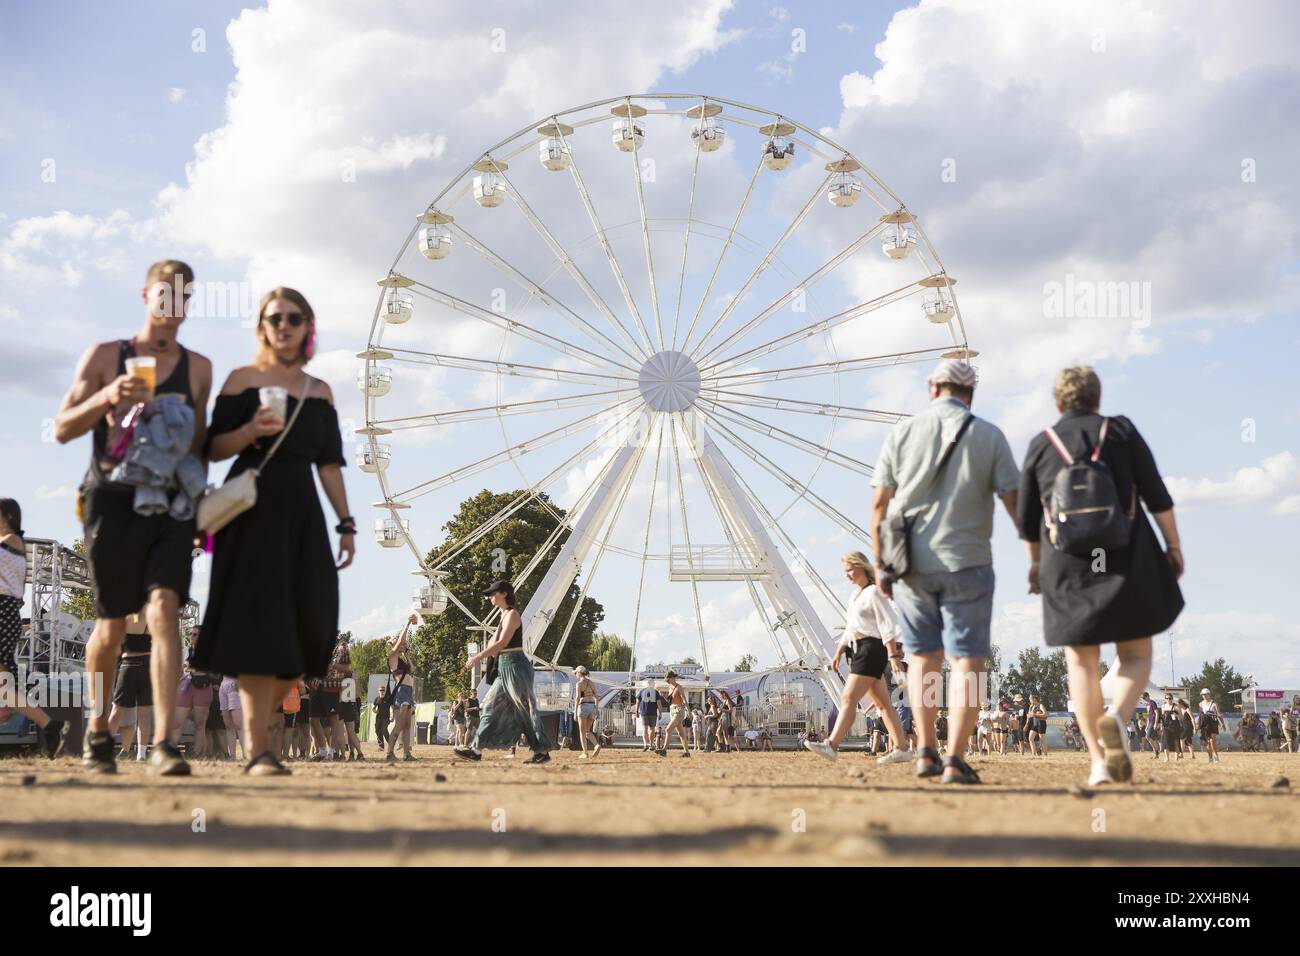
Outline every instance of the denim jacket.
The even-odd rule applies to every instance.
[[[206,488],[207,468],[190,450],[195,426],[195,413],[181,395],[165,394],[147,404],[137,424],[125,457],[108,476],[110,480],[135,487],[134,508],[137,514],[147,516],[167,513],[175,520],[185,521],[194,517],[198,499]]]

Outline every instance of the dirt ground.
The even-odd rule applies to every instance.
[[[389,766],[379,762],[292,765],[292,777],[251,779],[232,763],[198,763],[190,779],[159,781],[133,762],[122,762],[116,778],[88,777],[74,760],[0,759],[0,865],[379,865],[621,863],[808,864],[1300,865],[1300,755],[1226,754],[1218,766],[1199,759],[1168,765],[1140,755],[1134,785],[1083,791],[1087,760],[1077,753],[1053,753],[1044,759],[1011,756],[974,761],[986,781],[981,787],[952,787],[915,779],[910,765],[879,767],[864,754],[845,754],[833,765],[805,752],[670,755],[665,758],[630,750],[605,751],[593,761],[565,751],[539,768],[489,752],[480,764],[460,763],[444,745],[417,748],[418,762]],[[1291,776],[1293,786],[1274,786],[1281,775]]]

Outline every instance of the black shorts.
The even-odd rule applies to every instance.
[[[310,714],[311,718],[326,721],[330,715],[339,713],[340,697],[340,692],[329,692],[318,689],[311,694]]]
[[[883,675],[887,665],[888,655],[884,644],[879,638],[869,637],[854,643],[850,666],[850,674],[871,678],[880,679]]]
[[[134,489],[119,489],[92,482],[84,493],[84,533],[90,578],[94,589],[96,613],[98,618],[118,619],[141,610],[153,590],[163,588],[173,591],[182,605],[188,600],[192,573],[192,554],[196,532],[195,520],[177,521],[167,515],[141,516],[134,511]]]
[[[337,712],[341,721],[345,723],[351,722],[355,723],[357,719],[357,705],[356,701],[348,701],[340,700],[337,706]]]
[[[121,707],[130,708],[142,706],[149,707],[153,705],[149,655],[121,657],[111,703]]]

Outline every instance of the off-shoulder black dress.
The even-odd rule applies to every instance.
[[[338,632],[338,578],[331,541],[312,472],[313,465],[345,464],[336,410],[327,399],[308,397],[306,406],[257,481],[258,503],[215,535],[211,580],[206,610],[194,652],[194,667],[227,675],[324,676]],[[235,430],[252,420],[259,404],[258,389],[217,397],[208,438]],[[271,436],[249,446],[235,460],[225,480],[259,464],[276,437]],[[286,421],[299,401],[289,395]]]
[[[1024,460],[1019,491],[1018,522],[1021,538],[1040,541],[1040,571],[1045,641],[1048,646],[1091,646],[1155,635],[1171,627],[1185,604],[1179,585],[1143,508],[1137,507],[1130,547],[1106,553],[1104,569],[1091,559],[1054,550],[1047,536],[1042,503],[1065,462],[1041,431],[1030,443]],[[1120,501],[1128,503],[1133,489],[1148,512],[1161,513],[1174,506],[1147,444],[1129,418],[1113,416],[1100,457],[1110,469]],[[1098,439],[1103,417],[1096,413],[1068,412],[1052,427],[1076,460],[1090,454]]]

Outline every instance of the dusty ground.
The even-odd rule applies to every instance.
[[[441,864],[451,862],[547,864],[561,863],[933,864],[1032,863],[1071,865],[1300,865],[1300,796],[1294,788],[1271,786],[1280,774],[1300,785],[1300,755],[1226,754],[1219,766],[1198,760],[1169,766],[1137,757],[1137,786],[1081,792],[1086,766],[1082,755],[1059,753],[1038,759],[1011,756],[976,762],[986,785],[962,789],[914,779],[910,765],[879,767],[862,754],[846,754],[834,765],[806,753],[701,754],[687,759],[606,750],[593,762],[560,752],[549,766],[533,767],[489,753],[481,764],[462,764],[442,746],[417,748],[417,763],[294,764],[292,777],[249,779],[233,764],[200,763],[193,778],[161,782],[133,763],[122,763],[117,778],[89,777],[72,760],[0,759],[0,864],[129,865]],[[202,811],[206,832],[195,832],[196,811]]]

